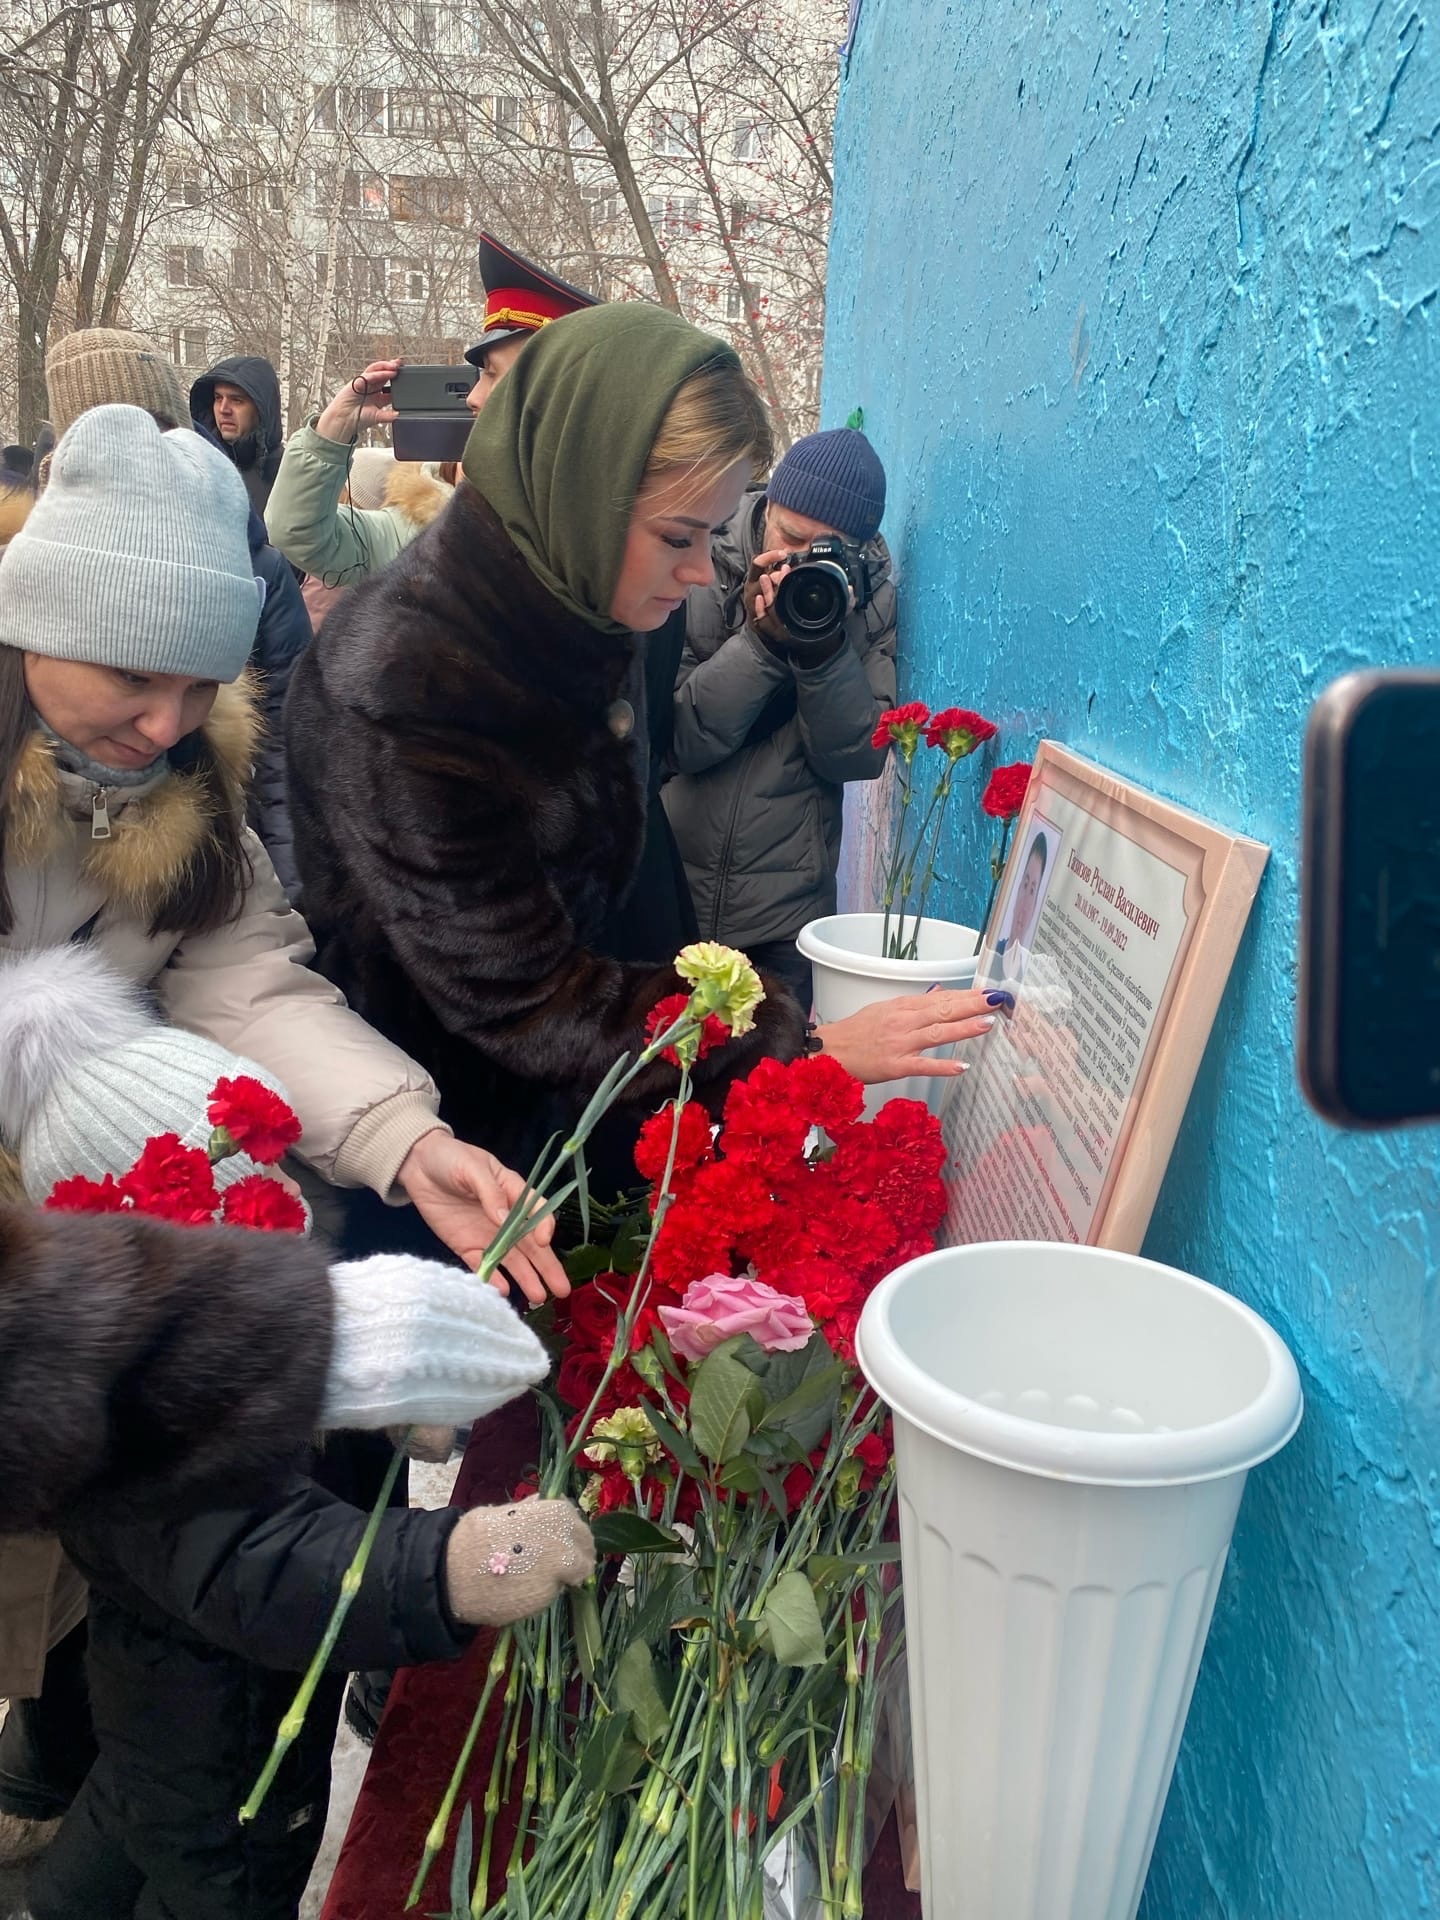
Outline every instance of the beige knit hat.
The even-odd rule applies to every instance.
[[[58,435],[88,409],[105,404],[129,404],[161,418],[167,427],[189,427],[189,405],[177,370],[156,344],[138,334],[117,329],[89,328],[67,335],[50,348],[45,364],[51,416]]]

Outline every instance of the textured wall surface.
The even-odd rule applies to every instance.
[[[1423,0],[1331,0],[1270,6],[1228,0],[865,0],[841,105],[826,384],[827,424],[859,405],[893,480],[886,527],[902,568],[902,687],[912,695],[976,705],[1006,726],[1001,758],[1022,758],[1045,733],[1275,848],[1154,1221],[1146,1251],[1234,1289],[1290,1341],[1303,1371],[1309,1412],[1298,1440],[1251,1481],[1145,1899],[1144,1920],[1401,1920],[1440,1912],[1440,1141],[1424,1132],[1370,1141],[1329,1133],[1302,1108],[1292,1074],[1301,724],[1316,689],[1352,666],[1440,659],[1440,10]],[[951,912],[974,910],[986,837],[963,822],[949,851]]]

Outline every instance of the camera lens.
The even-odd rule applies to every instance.
[[[796,640],[818,641],[830,638],[842,627],[849,609],[849,583],[844,570],[832,562],[806,562],[796,568],[780,583],[775,602],[775,613],[782,624]]]

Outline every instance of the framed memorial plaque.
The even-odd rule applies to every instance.
[[[949,1151],[950,1204],[943,1236],[952,1244],[999,1239],[1058,1239],[1138,1252],[1269,849],[1151,795],[1047,740],[1041,744],[980,955],[976,984],[1004,990],[1013,998],[985,1038],[959,1049],[970,1070],[948,1086],[942,1116]]]

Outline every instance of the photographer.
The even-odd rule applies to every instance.
[[[782,976],[809,1008],[809,968],[793,944],[805,922],[835,910],[844,782],[878,778],[885,758],[870,742],[879,714],[895,700],[895,598],[886,546],[878,533],[885,502],[885,471],[865,435],[848,427],[805,437],[782,458],[767,487],[748,491],[735,518],[712,543],[715,582],[691,592],[687,606],[687,640],[676,689],[673,754],[678,771],[662,796],[688,872],[702,934],[743,948],[757,964]],[[844,560],[820,584],[850,609],[829,632],[821,619],[815,637],[800,638],[782,621],[789,562],[823,536],[840,536],[856,575],[846,590]]]

